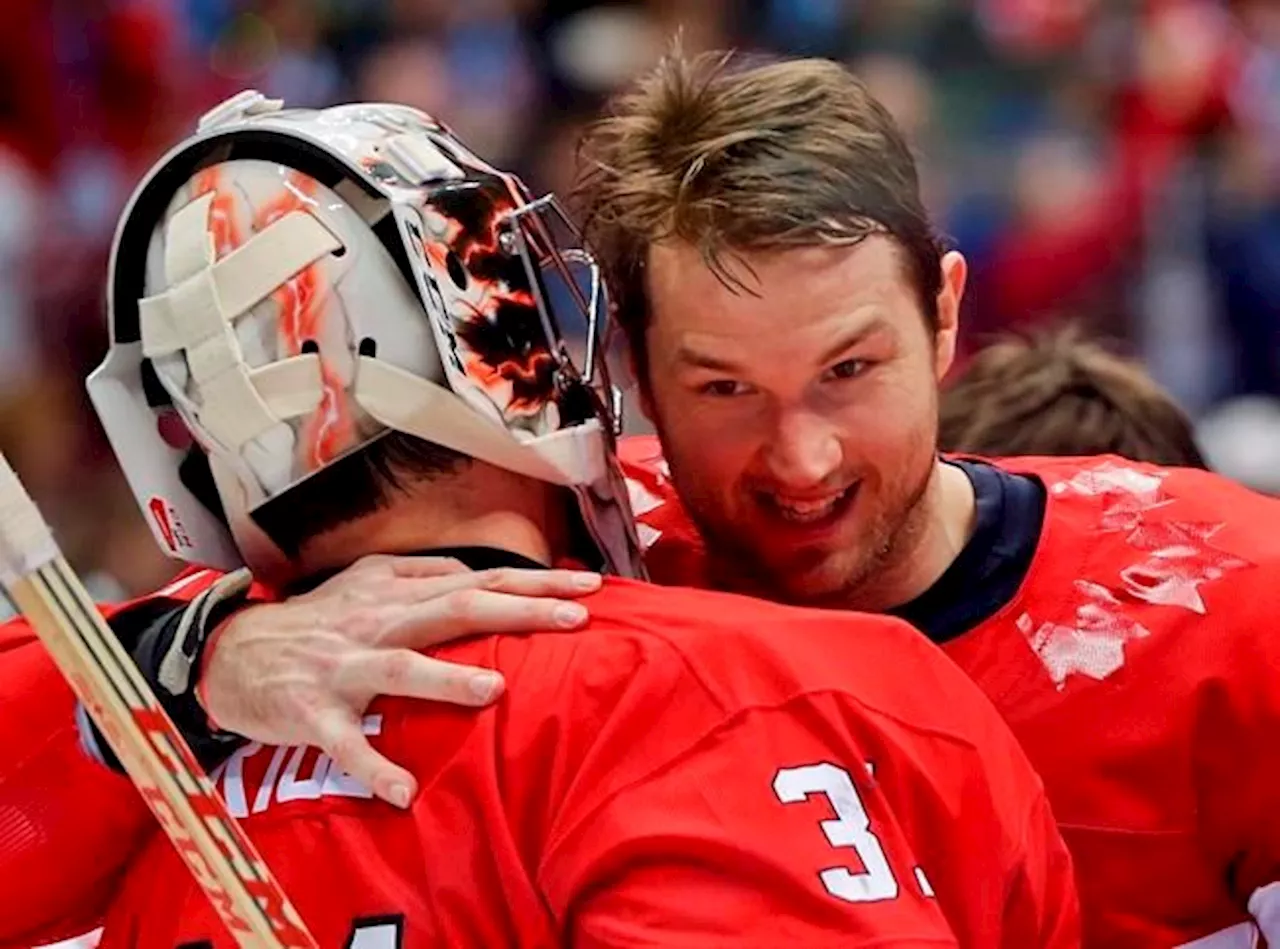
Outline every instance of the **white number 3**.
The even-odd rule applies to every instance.
[[[814,793],[826,796],[837,817],[820,822],[825,835],[832,847],[852,847],[864,868],[863,872],[855,873],[844,867],[822,869],[819,876],[826,890],[834,897],[851,902],[864,902],[894,899],[899,895],[899,887],[879,840],[870,829],[870,821],[850,774],[829,762],[779,770],[773,782],[773,791],[783,804],[802,802]]]
[[[346,943],[344,949],[399,949],[403,944],[403,917],[391,917],[369,918],[356,920]]]
[[[401,949],[404,941],[404,915],[357,918],[353,923],[342,949]],[[213,943],[207,940],[180,944],[177,949],[212,949]]]

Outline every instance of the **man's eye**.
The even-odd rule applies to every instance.
[[[716,380],[699,385],[699,393],[719,397],[729,397],[742,394],[746,391],[746,386],[734,380]]]
[[[841,380],[854,378],[863,374],[868,367],[868,362],[858,359],[847,359],[832,366],[827,372],[828,377]]]

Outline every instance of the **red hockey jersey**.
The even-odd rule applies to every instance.
[[[1280,946],[1280,549],[1280,504],[1206,472],[1151,467],[1117,458],[1001,460],[1000,467],[1037,477],[1048,490],[1044,528],[1028,573],[1015,599],[991,618],[943,647],[997,704],[1040,773],[1077,867],[1087,947],[1253,949],[1261,932],[1272,947]],[[660,582],[705,580],[704,551],[670,484],[655,438],[623,443],[651,573]]]
[[[440,657],[499,668],[510,685],[500,704],[480,712],[392,700],[374,704],[365,727],[381,750],[416,773],[423,791],[407,813],[378,802],[315,750],[247,746],[216,772],[216,781],[324,947],[549,947],[868,946],[1067,947],[1079,944],[1071,866],[1034,773],[995,710],[946,657],[909,626],[893,619],[786,608],[737,597],[612,580],[587,600],[593,623],[583,634],[487,638],[446,647]],[[156,840],[134,864],[107,920],[103,949],[232,945],[166,840]]]

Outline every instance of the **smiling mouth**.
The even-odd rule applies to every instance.
[[[858,483],[855,482],[844,489],[821,497],[801,499],[791,498],[771,492],[759,492],[757,496],[763,507],[778,519],[790,525],[808,528],[828,526],[843,516],[857,492]]]

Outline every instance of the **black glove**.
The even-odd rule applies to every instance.
[[[213,728],[195,696],[205,646],[209,636],[222,621],[243,606],[252,578],[247,569],[227,574],[188,603],[166,598],[150,599],[114,616],[108,623],[130,655],[206,771],[219,765],[246,740],[242,736]],[[83,707],[76,707],[81,740],[89,754],[118,772],[124,770],[111,747]]]

